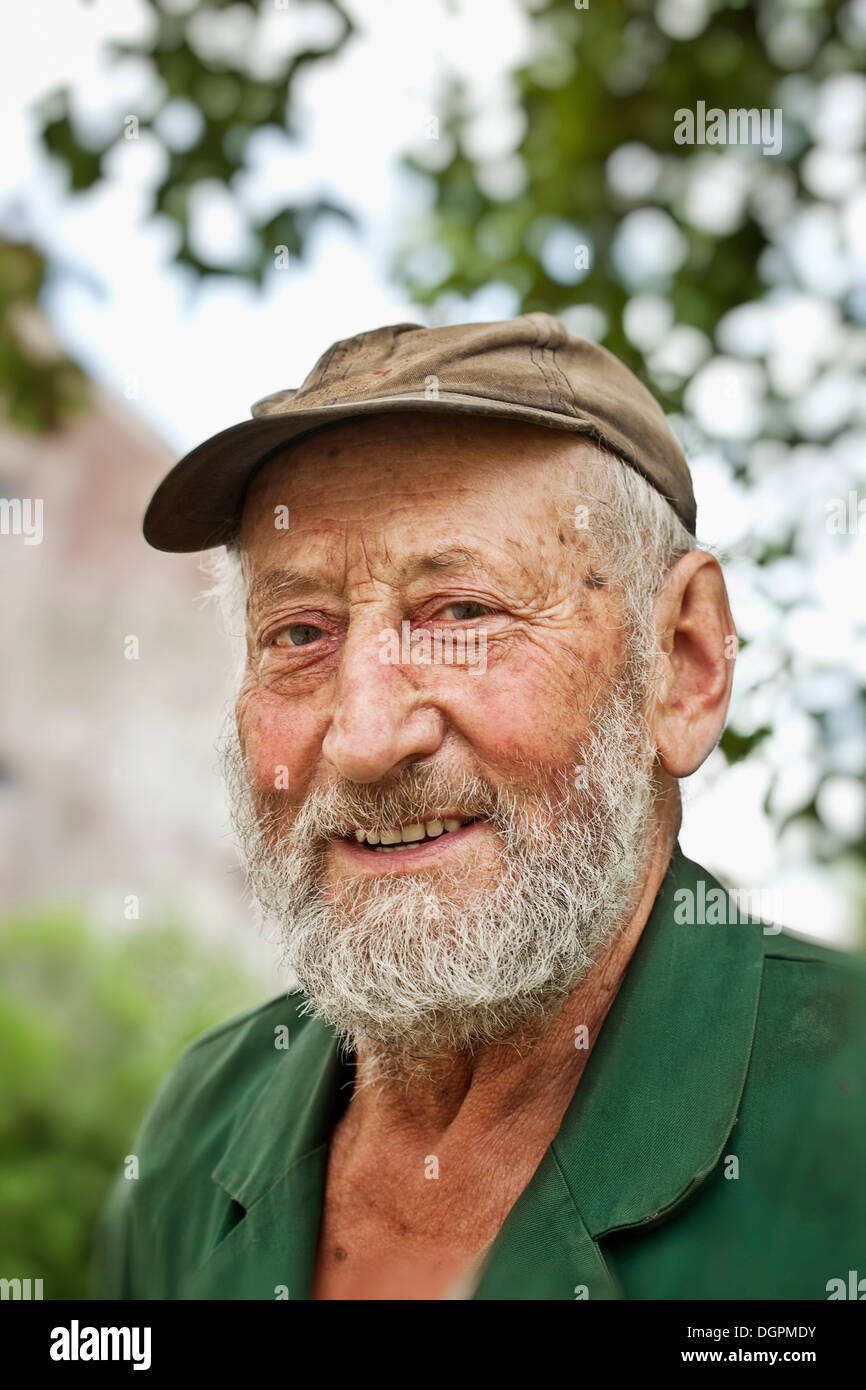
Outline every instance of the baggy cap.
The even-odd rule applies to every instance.
[[[668,500],[692,535],[696,525],[696,506],[687,462],[659,404],[628,368],[606,349],[569,333],[560,319],[535,311],[509,320],[436,327],[405,323],[383,327],[336,342],[320,357],[300,388],[278,391],[254,403],[251,418],[215,434],[183,457],[157,487],[144,518],[144,536],[150,545],[162,551],[190,552],[228,543],[238,532],[246,489],[259,467],[285,444],[315,429],[356,416],[402,410],[516,419],[589,437],[634,467]]]

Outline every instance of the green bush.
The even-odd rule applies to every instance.
[[[0,1277],[43,1278],[45,1299],[86,1298],[93,1224],[110,1182],[121,1167],[149,1101],[187,1041],[263,997],[263,990],[228,957],[207,949],[177,926],[135,927],[115,935],[96,929],[73,911],[58,910],[9,919],[0,924],[0,1053],[3,1075],[0,1109]]]

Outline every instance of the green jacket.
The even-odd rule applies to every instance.
[[[828,1299],[828,1281],[866,1275],[866,963],[739,919],[738,909],[713,878],[677,850],[638,946],[558,1133],[494,1242],[476,1299]],[[100,1224],[95,1290],[100,1297],[126,1299],[307,1299],[310,1289],[322,1201],[329,1134],[349,1095],[351,1076],[328,1025],[298,1015],[302,994],[280,996],[211,1031],[188,1048],[161,1089],[136,1145],[140,1176],[116,1181]]]

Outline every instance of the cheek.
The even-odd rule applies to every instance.
[[[532,646],[521,653],[521,659],[493,667],[479,677],[468,677],[450,713],[455,726],[486,761],[501,766],[556,766],[573,758],[588,734],[589,712],[603,696],[606,682],[599,661],[601,654],[585,648],[578,663],[570,651],[540,651]]]
[[[285,700],[264,691],[257,690],[248,694],[242,693],[237,702],[236,709],[238,728],[252,784],[262,791],[282,790],[290,793],[294,790],[302,795],[322,741],[308,719],[293,718]]]

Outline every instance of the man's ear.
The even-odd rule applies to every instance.
[[[654,619],[661,657],[656,675],[653,704],[649,716],[661,765],[674,778],[690,775],[704,762],[721,737],[730,697],[737,643],[724,580],[718,562],[708,553],[695,549],[680,559],[668,574],[654,606]]]

